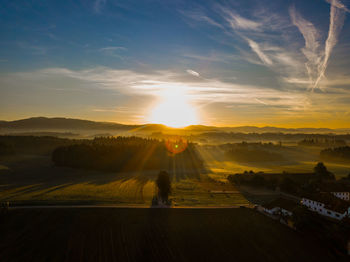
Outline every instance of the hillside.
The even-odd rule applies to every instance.
[[[316,133],[349,133],[350,129],[340,129],[318,128],[283,128],[266,126],[266,127],[247,126],[229,127],[220,127],[200,125],[193,125],[183,128],[173,128],[158,124],[128,125],[111,122],[98,122],[94,121],[59,117],[52,118],[44,117],[32,117],[32,118],[10,121],[0,121],[0,130],[8,130],[12,131],[23,130],[35,130],[39,131],[48,130],[104,130],[108,131],[115,130],[122,130],[126,131],[130,130],[137,131],[146,131],[150,132],[179,130],[197,132],[224,132],[247,133],[303,133],[307,134]]]

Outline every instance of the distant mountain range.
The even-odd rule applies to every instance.
[[[121,129],[126,130],[138,127],[137,126],[129,125],[125,125],[116,123],[106,122],[98,122],[86,120],[65,118],[56,118],[36,117],[31,118],[12,121],[0,121],[0,129],[4,128],[9,129],[15,129],[50,130],[83,130],[87,129],[92,130],[119,130]]]
[[[96,130],[115,131],[119,130],[127,131],[132,130],[136,131],[159,132],[171,131],[178,130],[194,132],[225,132],[248,133],[281,133],[279,132],[288,133],[350,133],[350,129],[340,129],[318,128],[282,128],[266,126],[266,127],[247,126],[231,127],[218,127],[212,126],[194,125],[183,128],[177,129],[158,124],[132,125],[127,125],[110,122],[98,122],[86,120],[65,118],[32,117],[34,118],[11,121],[0,121],[0,130],[18,131],[25,130],[45,131],[50,130],[63,130],[67,131],[78,130]]]

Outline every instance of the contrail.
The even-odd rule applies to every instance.
[[[305,47],[301,49],[304,55],[307,59],[307,62],[305,64],[308,74],[310,83],[314,83],[318,76],[318,68],[323,56],[322,51],[320,51],[320,35],[318,31],[312,23],[305,19],[295,10],[295,6],[292,6],[289,10],[292,22],[299,30],[303,36],[305,41]]]
[[[320,36],[317,30],[313,24],[305,19],[296,11],[294,6],[290,8],[289,12],[293,23],[299,29],[305,40],[305,47],[301,49],[307,60],[306,67],[312,87],[312,90],[318,87],[319,83],[323,78],[333,49],[337,42],[344,23],[346,12],[350,12],[340,0],[325,0],[331,5],[330,10],[330,21],[327,39],[325,43],[324,51],[320,51]]]
[[[343,26],[346,12],[350,11],[338,0],[326,0],[331,4],[330,17],[330,23],[329,27],[328,36],[325,45],[325,52],[323,61],[320,65],[318,69],[318,76],[314,84],[313,89],[317,87],[320,81],[324,76],[328,63],[331,53],[338,40],[340,32]]]

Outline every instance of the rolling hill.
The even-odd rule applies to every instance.
[[[267,126],[265,127],[247,126],[229,127],[220,127],[200,125],[193,125],[183,128],[173,128],[158,124],[129,125],[111,122],[100,122],[87,120],[67,118],[57,117],[53,118],[43,117],[32,117],[32,118],[10,121],[0,121],[0,130],[18,131],[25,130],[45,131],[46,130],[63,130],[67,131],[74,130],[102,130],[109,131],[120,130],[127,131],[131,130],[138,131],[157,132],[175,130],[179,130],[195,132],[224,132],[247,133],[349,133],[350,129],[311,128],[283,128]]]

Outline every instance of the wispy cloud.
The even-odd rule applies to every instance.
[[[260,23],[243,17],[233,11],[226,8],[221,8],[221,9],[225,15],[225,18],[226,20],[230,25],[233,29],[248,30],[260,31],[261,29],[261,25]]]
[[[272,63],[271,59],[263,52],[258,43],[246,37],[244,37],[245,39],[248,43],[250,47],[258,56],[263,63],[267,65],[272,65],[273,61]]]
[[[95,112],[100,112],[105,113],[103,112],[120,113],[129,113],[133,111],[134,110],[130,107],[122,106],[118,106],[120,107],[111,107],[97,108],[93,108],[92,111]]]
[[[104,47],[99,49],[99,51],[103,52],[108,51],[114,51],[119,50],[123,51],[127,50],[127,48],[120,46],[107,46],[109,47]]]
[[[93,8],[96,13],[101,13],[101,12],[107,1],[108,0],[95,0],[94,5],[93,3]]]
[[[119,53],[127,51],[127,48],[126,48],[122,46],[107,46],[109,47],[105,47],[98,49],[98,51],[108,56],[110,56],[118,58],[123,58],[121,54]]]
[[[324,0],[330,3],[330,21],[327,40],[323,42],[323,34],[317,29],[315,25],[306,19],[298,12],[294,6],[289,7],[289,15],[291,20],[265,8],[253,11],[248,15],[242,15],[238,9],[234,10],[229,5],[215,5],[211,13],[207,10],[207,12],[201,11],[201,15],[193,16],[192,19],[199,21],[199,17],[207,17],[200,20],[209,24],[213,21],[212,17],[216,17],[215,22],[216,26],[221,28],[223,33],[234,41],[234,46],[240,56],[235,59],[244,60],[251,63],[268,67],[272,71],[276,74],[277,79],[290,79],[285,82],[289,84],[294,83],[304,88],[310,87],[313,89],[331,83],[323,79],[333,50],[337,42],[344,23],[345,15],[349,10],[341,0]],[[304,47],[298,49],[292,36],[296,33],[292,31],[295,25],[302,35],[305,42]],[[244,40],[252,53],[251,53],[240,43],[236,43],[240,39]],[[219,62],[215,57],[206,61]],[[230,62],[226,59],[219,59],[223,61]],[[306,75],[310,79],[304,80]],[[299,81],[295,79],[304,79]]]
[[[330,13],[330,21],[327,39],[324,46],[324,50],[321,50],[320,35],[318,31],[313,24],[305,19],[296,11],[294,7],[290,7],[290,14],[293,24],[298,27],[305,40],[305,46],[302,51],[308,61],[305,65],[310,79],[312,89],[319,87],[319,83],[323,78],[328,65],[331,54],[337,42],[344,23],[345,13],[349,11],[339,0],[326,0],[331,4]]]
[[[200,10],[194,11],[187,11],[179,10],[180,13],[186,17],[198,22],[205,22],[213,26],[223,29],[223,26],[218,22],[217,22],[212,18],[211,18],[201,11]]]
[[[311,120],[314,115],[328,112],[327,118],[331,113],[342,112],[348,112],[348,105],[344,103],[350,98],[350,90],[335,89],[326,94],[320,92],[306,93],[303,89],[290,91],[286,90],[280,90],[256,85],[240,84],[232,82],[225,82],[215,78],[206,78],[196,77],[189,80],[187,72],[177,72],[165,70],[142,73],[129,70],[119,70],[103,67],[81,70],[73,70],[65,68],[49,68],[28,72],[21,72],[5,74],[0,74],[0,86],[11,87],[6,89],[8,99],[15,98],[18,103],[19,96],[17,91],[26,85],[26,92],[21,99],[27,104],[37,103],[39,96],[45,96],[45,104],[49,105],[53,104],[58,111],[62,109],[62,104],[79,111],[93,114],[99,117],[103,116],[110,117],[118,116],[118,121],[133,122],[143,122],[147,117],[148,112],[165,91],[180,90],[186,100],[200,111],[212,116],[218,116],[232,125],[233,114],[237,113],[235,117],[245,121],[270,121],[278,119],[278,115],[283,115],[283,120],[288,116],[292,119],[301,118],[309,116]],[[100,95],[108,96],[102,102],[95,98]],[[336,108],[333,104],[328,105],[330,99],[337,101]],[[256,111],[264,107],[257,118]],[[3,96],[0,96],[0,102],[5,102]],[[298,81],[291,79],[285,81]],[[71,105],[69,101],[74,101]]]
[[[318,76],[318,69],[321,59],[322,55],[322,51],[320,49],[320,35],[318,31],[312,23],[304,19],[296,10],[294,6],[292,6],[289,11],[291,18],[292,22],[299,30],[303,36],[305,40],[305,47],[301,49],[307,60],[305,64],[309,77],[309,82],[315,82]]]
[[[229,53],[217,52],[210,52],[205,55],[191,54],[190,53],[182,54],[183,57],[195,60],[205,61],[210,62],[223,63],[227,64],[231,62],[240,58],[238,55],[233,54]]]
[[[282,47],[275,44],[274,43],[276,39],[276,31],[282,34],[287,30],[287,19],[278,15],[269,13],[266,9],[262,12],[255,12],[252,18],[248,18],[238,14],[236,10],[233,10],[229,7],[220,5],[216,5],[215,11],[221,18],[221,20],[216,20],[221,22],[220,27],[225,34],[237,42],[237,37],[243,39],[252,52],[252,55],[244,48],[240,45],[234,45],[240,54],[228,55],[231,59],[215,56],[202,57],[201,60],[205,60],[213,62],[223,62],[228,63],[234,60],[244,60],[250,63],[269,67],[271,70],[279,74],[290,74],[299,73],[301,63],[296,59],[296,55]],[[205,22],[209,23],[207,18]]]
[[[315,82],[313,88],[317,87],[320,81],[324,76],[328,63],[332,51],[338,40],[340,32],[343,26],[345,18],[345,12],[350,11],[338,0],[329,0],[328,3],[329,1],[331,5],[330,16],[330,23],[329,27],[328,36],[325,45],[325,53],[323,61],[321,65],[320,65],[318,77]]]
[[[156,71],[152,73],[139,73],[128,70],[118,70],[102,67],[98,67],[87,70],[72,70],[64,68],[49,68],[31,72],[14,73],[10,78],[12,83],[22,79],[27,82],[46,81],[51,81],[56,78],[65,79],[69,78],[88,83],[96,88],[114,90],[121,94],[138,95],[146,95],[156,97],[165,90],[170,88],[182,89],[191,102],[202,104],[213,103],[253,104],[259,104],[263,101],[271,106],[286,106],[295,109],[305,106],[305,98],[303,94],[290,93],[264,87],[223,82],[217,79],[206,79],[198,78],[198,81],[189,81],[186,75],[190,73],[192,75],[197,76],[198,72],[191,70],[186,71],[186,74],[181,74],[169,71]]]
[[[48,48],[44,46],[37,45],[24,42],[18,42],[17,45],[22,49],[30,51],[31,54],[36,55],[46,55],[48,50]]]
[[[342,0],[327,0],[325,1],[336,7],[340,9],[342,9],[347,12],[350,12],[348,8],[340,1]]]
[[[186,72],[191,75],[194,76],[198,77],[201,75],[199,73],[190,69],[187,69]]]

